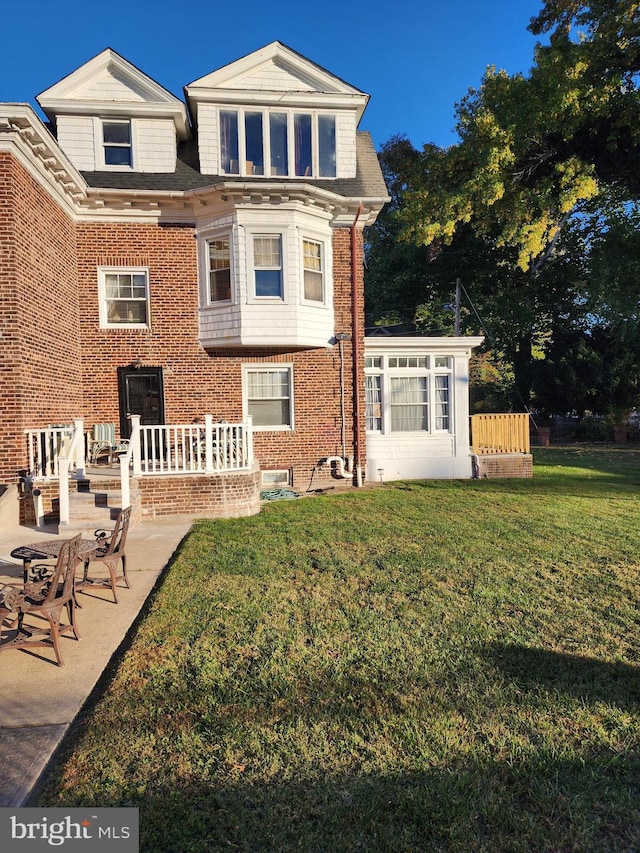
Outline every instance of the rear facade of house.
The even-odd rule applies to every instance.
[[[87,431],[94,423],[113,422],[121,438],[129,435],[134,414],[142,425],[242,422],[251,424],[254,456],[265,480],[303,488],[328,482],[333,472],[326,459],[354,460],[352,470],[366,476],[362,236],[388,198],[370,136],[357,128],[369,97],[277,41],[186,86],[184,102],[109,48],[37,96],[45,121],[27,104],[0,104],[0,482],[12,482],[29,467],[24,431],[82,420]]]

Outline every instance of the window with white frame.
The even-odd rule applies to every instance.
[[[102,123],[103,162],[105,167],[125,167],[132,168],[133,164],[131,122],[127,120],[104,119]]]
[[[278,235],[254,235],[253,240],[254,295],[260,298],[268,297],[282,299],[284,295],[283,290],[282,245],[282,236]]]
[[[366,430],[380,432],[382,428],[381,389],[381,375],[365,375],[366,397],[366,406],[365,410],[366,420]]]
[[[252,417],[253,425],[256,429],[263,430],[289,429],[293,428],[292,367],[246,367],[244,372],[245,388],[246,414]]]
[[[278,108],[268,109],[240,109],[219,110],[220,165],[222,174],[241,175],[316,177],[336,178],[336,118],[333,114],[310,112],[285,111]]]
[[[316,302],[324,302],[325,297],[324,292],[323,251],[323,245],[319,242],[313,240],[303,239],[303,294],[305,300]]]
[[[207,253],[209,296],[210,303],[222,302],[231,300],[231,256],[229,235],[225,235],[206,241]]]
[[[365,356],[366,422],[367,430],[385,433],[408,432],[449,432],[452,426],[451,409],[451,358],[447,356],[387,355]]]
[[[397,377],[393,376],[389,378],[390,410],[390,431],[395,432],[403,432],[428,431],[428,385],[426,376],[409,376]]]
[[[147,328],[149,324],[149,274],[147,269],[141,268],[101,268],[99,272],[100,316],[101,327],[140,327]]]

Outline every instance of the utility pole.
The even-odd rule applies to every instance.
[[[455,305],[455,335],[460,337],[460,325],[461,303],[461,285],[460,280],[458,277],[456,280]]]

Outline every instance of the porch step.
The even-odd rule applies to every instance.
[[[108,529],[112,527],[122,506],[122,494],[120,490],[108,488],[101,488],[100,481],[85,480],[77,482],[77,490],[69,493],[69,525],[59,525],[59,533],[71,536],[79,532],[92,533],[98,529]],[[130,493],[132,508],[131,525],[135,526],[141,518],[141,500],[139,492],[134,483],[132,483]]]

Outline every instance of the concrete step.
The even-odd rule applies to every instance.
[[[59,533],[70,536],[80,532],[93,534],[96,529],[111,529],[122,506],[122,495],[120,490],[113,489],[100,490],[98,482],[81,481],[77,484],[79,490],[70,492],[69,497],[69,523],[65,525],[59,525]],[[141,499],[138,490],[132,487],[131,492],[131,502],[133,509],[131,525],[137,524],[141,516],[140,503]]]

